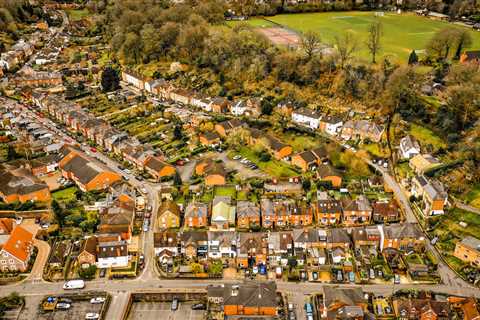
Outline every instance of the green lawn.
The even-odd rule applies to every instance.
[[[78,188],[74,186],[67,188],[62,190],[56,191],[52,193],[52,198],[57,201],[60,202],[68,202],[72,200],[76,200],[75,192],[79,189]]]
[[[240,152],[231,152],[232,158],[235,154],[239,154],[243,157],[247,158],[258,166],[261,170],[270,175],[274,177],[291,177],[300,175],[295,171],[294,171],[292,167],[285,163],[281,161],[273,159],[269,161],[265,162],[260,161],[258,157],[250,148],[246,147],[241,147]]]
[[[472,189],[466,196],[466,201],[471,205],[480,208],[480,184],[476,184]]]
[[[467,236],[480,237],[480,215],[459,209],[455,209],[451,210],[446,214],[440,217],[440,222],[435,226],[434,234],[443,237],[450,238],[454,237],[460,239],[462,239]],[[462,221],[467,224],[467,227],[463,227],[458,223]]]
[[[422,126],[412,123],[411,126],[410,130],[410,134],[416,138],[420,143],[421,146],[424,147],[428,144],[432,145],[433,148],[437,150],[437,149],[442,148],[446,148],[446,143],[438,136],[432,131],[426,127]]]
[[[369,54],[365,44],[369,25],[375,21],[380,21],[383,26],[383,34],[382,41],[383,49],[380,55],[386,55],[396,60],[406,62],[411,51],[414,49],[420,53],[424,50],[429,39],[433,36],[435,32],[444,28],[462,28],[447,22],[434,20],[412,14],[407,14],[385,13],[384,17],[375,17],[373,12],[328,12],[325,13],[286,14],[268,17],[268,19],[297,31],[303,32],[313,30],[319,34],[323,42],[333,44],[335,36],[342,34],[347,31],[353,32],[360,45],[359,56],[362,58],[369,58]],[[476,48],[480,46],[480,34],[472,32],[473,43],[471,47]],[[257,19],[253,19],[248,22],[257,27],[262,26],[262,22]]]
[[[215,188],[215,195],[218,196],[228,196],[235,199],[236,193],[235,187],[222,186],[218,186],[216,187]]]
[[[90,14],[87,9],[82,9],[80,10],[66,10],[67,13],[69,17],[69,19],[74,20],[72,21],[80,20],[90,15]]]

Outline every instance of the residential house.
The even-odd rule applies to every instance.
[[[399,207],[396,200],[392,199],[389,201],[384,201],[382,202],[378,201],[373,204],[373,209],[372,218],[375,223],[392,223],[400,221],[400,212]]]
[[[217,145],[221,143],[221,141],[220,137],[218,133],[214,132],[206,131],[208,132],[201,133],[199,136],[199,140],[202,145],[209,146],[213,146]]]
[[[154,232],[154,251],[156,256],[162,261],[168,260],[177,255],[180,254],[180,240],[178,236],[177,232],[167,231],[161,232]]]
[[[37,178],[28,170],[24,168],[9,169],[4,166],[4,168],[0,168],[0,196],[6,203],[34,201],[48,202],[51,198],[50,192],[47,184]]]
[[[318,224],[325,225],[336,225],[340,223],[342,212],[342,204],[340,201],[332,199],[321,199],[317,201],[316,208],[316,220]]]
[[[323,289],[323,303],[319,310],[321,319],[348,319],[357,320],[364,319],[365,314],[368,312],[368,302],[362,289],[363,288],[349,288],[326,286]]]
[[[66,258],[70,255],[70,251],[72,246],[69,240],[65,240],[63,241],[56,241],[52,248],[50,255],[48,259],[48,264],[50,268],[61,268],[64,264],[66,260]]]
[[[422,203],[421,207],[426,217],[431,216],[444,214],[444,208],[447,203],[448,199],[448,194],[445,190],[443,184],[439,181],[435,179],[428,180],[425,176],[415,176],[412,182],[412,195],[422,198]]]
[[[110,234],[114,234],[119,235],[122,240],[126,241],[130,241],[132,237],[135,211],[135,205],[134,200],[124,201],[117,199],[109,206],[100,210],[99,214],[100,218],[100,223],[97,229],[99,233]]]
[[[260,220],[260,209],[257,205],[252,202],[248,201],[238,201],[237,204],[236,214],[237,216],[237,228],[248,229],[253,226],[261,227]]]
[[[179,88],[175,89],[172,89],[170,92],[170,99],[178,103],[182,103],[184,105],[188,105],[191,103],[191,99],[193,95],[193,93],[187,90],[183,89],[177,89]]]
[[[368,199],[364,195],[360,195],[355,200],[346,197],[341,199],[342,203],[343,213],[342,218],[344,225],[348,226],[352,226],[362,224],[366,224],[370,222],[372,214],[372,207],[371,207]]]
[[[13,79],[13,84],[18,87],[37,87],[52,86],[61,85],[63,82],[62,78],[62,74],[58,72],[35,71],[33,72],[22,73],[14,78]]]
[[[374,142],[378,142],[380,141],[384,131],[383,127],[365,120],[357,120],[359,121],[348,120],[342,128],[341,137],[346,140],[354,139],[358,139],[363,140],[368,139]]]
[[[380,226],[363,226],[361,227],[357,227],[352,229],[352,238],[355,248],[368,247],[373,247],[376,249],[380,247],[382,231]]]
[[[14,228],[15,224],[15,220],[11,218],[0,218],[0,236],[6,236],[10,235]],[[1,245],[3,245],[3,243],[0,244]]]
[[[209,209],[207,204],[194,201],[189,203],[185,210],[184,219],[184,226],[190,228],[200,228],[208,226]]]
[[[338,248],[347,249],[351,248],[352,244],[350,237],[346,229],[342,228],[332,228],[334,229],[319,230],[319,240],[320,246],[330,250]]]
[[[260,144],[270,152],[277,160],[286,159],[291,155],[293,151],[292,147],[282,142],[277,138],[270,135],[260,130],[256,129],[250,129],[250,144],[255,145]]]
[[[292,156],[292,162],[291,160],[292,165],[296,166],[300,168],[305,172],[316,169],[319,165],[326,161],[328,157],[328,153],[326,152],[325,148],[321,147],[315,149],[301,152]]]
[[[139,73],[132,70],[122,70],[121,77],[123,81],[137,88],[137,89],[144,90],[145,88],[145,77]]]
[[[237,255],[237,248],[238,244],[237,233],[234,231],[208,231],[208,257],[213,259],[217,259],[226,258],[224,259],[235,258]]]
[[[181,227],[180,226],[181,214],[180,209],[176,203],[170,200],[167,200],[162,202],[162,203],[158,210],[157,217],[157,226],[162,229],[175,228]]]
[[[227,196],[215,196],[212,203],[212,210],[211,225],[219,229],[225,229],[229,227],[235,225],[236,217],[236,206],[232,205],[232,201],[231,197]]]
[[[292,113],[292,121],[296,123],[307,127],[313,130],[315,130],[319,128],[320,124],[320,120],[322,116],[318,111],[312,110],[308,108],[303,107],[295,110]]]
[[[145,171],[151,175],[158,181],[159,181],[167,177],[170,177],[176,174],[176,170],[175,167],[163,161],[158,157],[154,156],[149,156],[146,160],[144,165]]]
[[[314,207],[306,203],[300,202],[292,206],[288,205],[283,207],[283,213],[287,214],[288,219],[288,223],[290,226],[297,227],[308,226],[312,225],[313,221],[314,211]]]
[[[319,128],[322,131],[330,135],[335,136],[339,132],[343,125],[343,121],[340,117],[329,115],[325,116],[323,116],[320,121]]]
[[[399,224],[394,224],[383,227],[383,239],[381,242],[381,249],[382,251],[387,248],[392,248],[400,251],[407,252],[414,250],[416,251],[420,251],[424,249],[426,240],[424,235],[416,223],[403,223]]]
[[[181,251],[186,257],[190,259],[199,258],[207,258],[208,252],[208,235],[206,231],[183,231],[180,237]]]
[[[472,63],[479,64],[480,62],[480,50],[472,50],[468,51],[468,50],[461,54],[460,58],[460,62],[463,63]]]
[[[231,104],[227,99],[220,97],[215,97],[217,98],[213,98],[211,101],[210,107],[212,112],[221,113],[228,113],[230,110]]]
[[[129,263],[128,247],[126,241],[116,241],[100,242],[100,240],[97,244],[97,262],[96,264],[98,268],[115,268],[128,267]]]
[[[251,267],[255,265],[266,264],[267,260],[268,245],[267,241],[266,234],[261,232],[255,232],[253,233],[239,233],[239,239],[237,261],[238,265],[243,268],[247,268]]]
[[[334,167],[328,164],[320,164],[317,169],[316,172],[317,178],[322,181],[327,181],[331,183],[332,187],[337,188],[341,187],[342,183],[342,177],[339,171],[334,168]]]
[[[294,229],[292,233],[294,249],[295,255],[300,256],[307,252],[307,250],[317,246],[319,246],[319,234],[318,230],[314,229]]]
[[[407,135],[400,140],[400,146],[399,144],[400,153],[401,157],[405,159],[409,159],[420,154],[421,151],[420,146],[417,140],[413,137],[409,135]]]
[[[452,296],[447,298],[451,308],[459,310],[463,315],[463,320],[480,320],[480,313],[478,309],[478,305],[476,297],[468,297],[468,298]]]
[[[121,180],[121,176],[117,173],[111,170],[105,165],[96,160],[87,157],[83,152],[69,147],[67,147],[62,150],[63,157],[59,164],[63,177],[74,181],[80,189],[84,192],[95,190],[103,190],[109,187],[116,182]]]
[[[471,236],[467,236],[457,243],[453,255],[464,262],[478,266],[480,266],[480,240]]]
[[[28,269],[28,265],[33,249],[33,234],[28,231],[21,226],[16,226],[11,233],[8,239],[0,250],[0,267],[3,272],[11,271],[24,272]]]
[[[277,301],[276,282],[255,282],[245,282],[239,285],[227,284],[220,286],[208,286],[207,297],[209,304],[216,304],[220,305],[224,315],[228,317],[231,316],[261,316],[276,317],[278,305]]]
[[[231,109],[231,113],[236,116],[240,116],[245,114],[248,108],[247,103],[245,100],[240,100],[233,103]]]
[[[430,170],[442,164],[441,163],[437,158],[436,158],[429,154],[419,154],[410,159],[409,164],[409,165],[415,173],[420,174],[422,174],[429,170]]]
[[[192,104],[191,105],[199,108],[204,110],[205,111],[210,112],[211,110],[211,99],[203,95],[197,93],[192,96],[190,104]]]
[[[241,121],[237,119],[230,119],[232,120],[227,120],[216,124],[215,127],[215,131],[223,138],[225,138],[233,133],[239,129],[245,127],[246,125]]]
[[[206,186],[225,185],[227,177],[227,173],[223,164],[223,162],[218,162],[211,159],[206,159],[197,164],[195,168],[195,174],[204,176],[205,184]]]
[[[270,258],[269,261],[271,263],[275,263],[279,264],[281,259],[290,256],[294,255],[294,246],[293,235],[291,231],[284,231],[280,232],[269,232],[267,236],[268,250],[268,254]]]
[[[430,320],[428,319],[442,320],[453,319],[448,301],[439,301],[428,298],[422,298],[418,299],[412,298],[400,297],[398,298],[394,298],[392,304],[396,317],[401,320],[408,320],[421,319]]]
[[[96,264],[97,256],[96,258],[97,248],[97,240],[96,236],[91,236],[89,237],[83,241],[82,246],[80,252],[77,257],[77,261],[80,266],[85,268],[91,265],[92,265]]]

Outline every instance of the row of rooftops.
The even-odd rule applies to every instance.
[[[290,249],[294,245],[314,245],[329,244],[343,247],[364,241],[372,241],[414,239],[421,241],[425,239],[423,234],[417,224],[411,223],[401,223],[403,224],[382,225],[348,228],[336,228],[322,229],[318,228],[296,229],[292,231],[270,232],[239,232],[231,230],[219,231],[184,231],[180,232],[170,231],[158,232],[154,234],[154,245],[156,248],[167,247],[177,247],[193,241],[199,243],[208,243],[226,247],[235,246],[240,250],[251,243],[252,239],[262,246],[267,247],[273,251]]]

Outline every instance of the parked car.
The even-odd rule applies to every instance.
[[[103,297],[95,297],[91,299],[90,302],[92,304],[99,304],[104,303],[106,299]]]
[[[395,274],[394,277],[394,282],[395,284],[399,284],[401,283],[400,278],[401,277],[397,274]]]
[[[92,320],[99,319],[99,317],[100,317],[98,313],[88,313],[85,315],[85,319]]]
[[[99,276],[102,278],[104,278],[106,274],[106,268],[101,268],[100,271]]]
[[[60,302],[56,304],[56,308],[62,310],[68,310],[71,306],[71,304],[69,303],[64,302]]]

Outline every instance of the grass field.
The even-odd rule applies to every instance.
[[[66,10],[67,13],[70,19],[74,21],[80,20],[90,15],[90,14],[87,9],[82,9],[80,10]]]
[[[76,199],[75,192],[79,189],[76,187],[70,187],[68,188],[53,192],[52,194],[52,198],[57,201],[60,202],[68,202]]]
[[[383,26],[383,34],[382,41],[383,49],[380,55],[384,55],[391,56],[393,60],[406,61],[412,49],[417,50],[417,53],[421,53],[425,48],[427,43],[436,31],[440,30],[446,27],[453,28],[463,28],[446,22],[444,22],[418,16],[414,14],[405,14],[385,13],[384,17],[375,17],[373,12],[330,12],[326,13],[287,14],[268,17],[269,20],[297,31],[303,32],[313,30],[319,34],[323,42],[332,44],[336,35],[341,35],[347,31],[353,32],[358,40],[361,47],[359,53],[359,58],[369,58],[369,54],[365,44],[369,25],[375,21],[380,21]],[[259,19],[252,19],[247,22],[256,27],[271,27],[270,22]],[[473,41],[472,48],[476,48],[480,47],[480,33],[472,31],[472,35]]]
[[[476,184],[472,189],[466,196],[466,199],[469,204],[478,208],[480,208],[480,184]]]
[[[446,143],[432,131],[429,129],[425,127],[412,123],[411,126],[410,130],[410,134],[414,137],[419,141],[421,146],[424,146],[428,144],[432,145],[432,146],[436,151],[440,148],[446,148]]]

